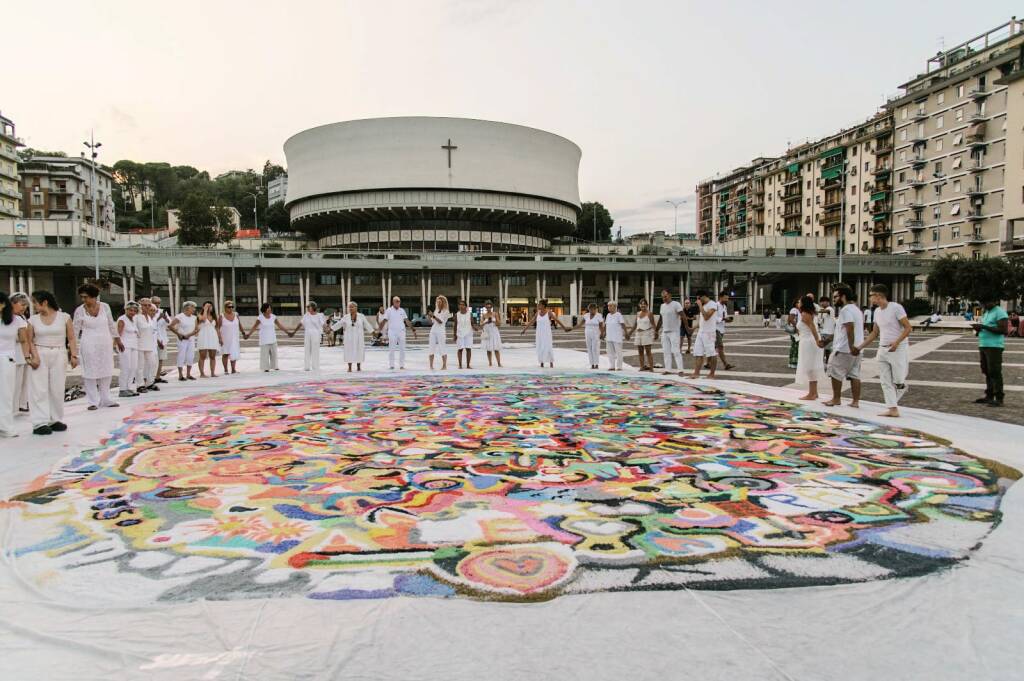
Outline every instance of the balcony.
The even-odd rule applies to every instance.
[[[871,207],[871,213],[876,214],[880,214],[887,213],[891,211],[891,204],[887,201],[883,201],[879,202],[874,202]]]
[[[924,107],[920,108],[914,113],[913,118],[916,121],[922,121],[928,119],[928,114]]]
[[[980,85],[973,88],[968,92],[968,95],[972,100],[977,101],[983,99],[987,97],[991,94],[985,86],[980,86]]]
[[[788,209],[782,214],[782,218],[785,219],[789,218],[798,217],[801,215],[801,210],[798,204],[795,209]]]
[[[973,245],[978,244],[982,244],[986,242],[986,240],[983,236],[980,230],[976,230],[966,236],[966,242]]]
[[[915,147],[925,145],[927,141],[927,137],[922,135],[914,135],[911,139],[912,145]]]
[[[921,177],[913,177],[908,180],[908,186],[915,188],[921,188],[927,185],[927,180]]]
[[[842,211],[827,211],[818,215],[819,223],[822,225],[827,227],[836,226],[840,224],[842,220]]]
[[[1005,253],[1009,252],[1024,251],[1024,236],[1014,236],[1000,243],[1001,252]]]
[[[974,173],[979,173],[985,170],[985,167],[983,163],[980,159],[976,159],[969,164],[967,168],[969,172]]]
[[[800,173],[791,173],[783,180],[783,186],[789,186],[793,184],[797,184],[801,182],[802,177]]]
[[[876,246],[869,248],[869,254],[891,254],[891,249],[887,246]]]
[[[797,191],[798,192],[787,192],[784,194],[780,194],[780,198],[787,203],[800,200],[802,196],[801,192]]]
[[[916,219],[912,219],[905,222],[905,226],[909,229],[913,231],[919,231],[924,230],[925,226],[922,220]]]
[[[965,216],[967,220],[973,222],[977,222],[985,219],[985,216],[978,210],[970,210]]]
[[[891,227],[887,223],[881,222],[883,223],[877,223],[873,226],[872,230],[872,234],[877,237],[882,237],[889,236],[892,232]]]
[[[987,146],[988,142],[984,138],[984,133],[980,133],[982,134],[972,135],[967,137],[967,143],[970,147],[975,149],[980,148]]]
[[[988,116],[981,112],[975,112],[970,115],[968,120],[972,122],[983,122],[988,120]]]
[[[921,253],[925,251],[925,247],[923,243],[919,241],[915,241],[908,244],[908,250],[912,253]]]
[[[927,163],[927,159],[922,155],[916,155],[908,159],[911,164],[913,168],[917,169],[923,167]]]
[[[965,193],[969,197],[973,199],[976,198],[982,198],[985,194],[985,190],[979,185],[977,185],[972,187],[968,187]]]
[[[906,205],[911,209],[917,211],[923,210],[925,204],[919,199],[914,198]]]

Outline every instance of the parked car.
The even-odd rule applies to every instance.
[[[431,325],[431,321],[426,317],[418,313],[414,313],[410,322],[413,327],[428,327]]]

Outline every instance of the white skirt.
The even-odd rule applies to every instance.
[[[799,351],[795,382],[802,385],[806,385],[812,381],[822,381],[826,380],[824,369],[824,349],[819,347],[813,337],[802,337],[799,342]]]
[[[201,351],[206,350],[211,350],[216,352],[220,352],[220,345],[216,329],[211,323],[203,323],[197,337],[197,349]]]
[[[502,349],[502,344],[500,332],[494,323],[489,323],[484,325],[481,335],[482,350],[489,352],[500,352]]]

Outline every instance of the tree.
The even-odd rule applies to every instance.
[[[267,230],[273,232],[285,232],[290,231],[290,216],[283,202],[276,202],[269,206],[265,215],[265,225]]]
[[[231,211],[227,206],[221,205],[217,205],[211,208],[211,213],[216,224],[215,237],[217,243],[228,243],[236,236],[236,229],[232,219],[232,215]]]
[[[1015,300],[1020,292],[1018,265],[1009,263],[1005,258],[993,258],[969,259],[957,256],[947,256],[935,260],[927,279],[929,289],[941,296],[952,298],[963,298],[969,301],[986,302],[1002,300]]]
[[[178,221],[179,226],[178,237],[178,245],[211,246],[219,241],[216,227],[217,219],[209,205],[210,201],[209,197],[200,193],[192,193],[186,197],[179,208]]]
[[[610,241],[614,220],[606,208],[599,202],[582,203],[582,213],[573,236],[578,240],[585,241]],[[596,238],[595,235],[595,211],[596,213]]]
[[[50,151],[40,150],[28,147],[17,150],[18,157],[23,161],[27,161],[34,157],[67,157],[67,153],[60,151]]]
[[[273,164],[268,160],[264,164],[262,175],[263,175],[263,181],[264,187],[270,181],[280,176],[285,174],[285,170],[281,165]]]

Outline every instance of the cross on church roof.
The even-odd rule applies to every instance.
[[[449,137],[447,144],[441,146],[441,148],[447,150],[448,154],[448,167],[451,168],[451,157],[452,151],[457,149],[458,147],[453,145],[451,140]]]

